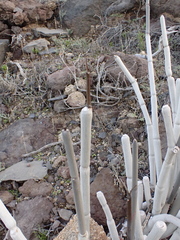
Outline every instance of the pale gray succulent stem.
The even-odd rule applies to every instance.
[[[156,169],[157,179],[158,179],[162,165],[162,164],[161,143],[159,133],[158,115],[157,98],[155,83],[154,70],[152,55],[151,41],[150,32],[150,11],[149,0],[147,0],[146,3],[146,46],[147,52],[148,68],[149,82],[150,86],[151,100],[152,123],[153,128],[153,141],[155,160]]]
[[[79,176],[73,148],[73,146],[69,130],[63,131],[62,130],[62,135],[65,148],[68,162],[68,164],[70,171],[72,186],[73,191],[74,195],[75,204],[78,222],[79,236],[79,240],[81,239],[85,239],[88,240],[88,235],[86,231],[84,214],[83,207],[82,197],[81,193]]]

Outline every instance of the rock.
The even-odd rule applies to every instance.
[[[79,78],[81,79],[77,79],[77,87],[81,89],[82,90],[86,90],[87,85],[87,81],[85,79]]]
[[[75,71],[75,66],[67,66],[60,70],[59,70],[49,75],[47,79],[47,87],[54,90],[64,90],[66,86],[74,82],[74,75],[73,75]]]
[[[172,0],[166,1],[160,0],[156,1],[158,0],[151,0],[150,3],[151,15],[153,16],[155,15],[156,17],[160,17],[160,15],[166,13],[164,12],[172,14],[173,17],[180,17],[180,13],[179,9],[180,5],[179,0]]]
[[[64,166],[60,166],[57,171],[57,176],[63,177],[65,179],[69,179],[70,177],[69,167]]]
[[[53,109],[54,107],[54,111],[58,113],[63,112],[67,109],[67,107],[64,102],[64,100],[58,100],[60,101],[55,101],[54,104]]]
[[[8,39],[0,39],[0,54],[1,52],[0,57],[0,67],[2,65],[5,58],[6,53],[8,49],[9,41]]]
[[[116,1],[115,4],[113,0],[102,1],[104,0],[90,0],[92,1],[84,0],[85,1],[77,0],[67,0],[63,5],[61,9],[60,10],[59,14],[63,20],[63,26],[72,30],[74,35],[81,36],[82,36],[89,32],[91,25],[96,25],[100,23],[100,18],[96,16],[98,16],[109,15],[114,12],[117,12],[117,6],[120,13],[121,12],[128,10],[134,6],[135,0],[123,1]]]
[[[45,196],[51,195],[50,194],[53,188],[51,184],[47,182],[37,182],[32,179],[31,179],[27,181],[18,189],[20,193],[22,193],[23,196],[28,197]]]
[[[67,158],[64,156],[60,156],[58,157],[57,157],[54,161],[52,165],[53,168],[57,168],[61,163],[66,162],[67,162]]]
[[[148,65],[147,60],[137,57],[133,55],[130,55],[119,52],[117,52],[110,56],[105,56],[103,61],[105,61],[105,64],[106,74],[109,79],[118,79],[123,82],[125,77],[120,68],[115,62],[114,57],[114,55],[118,55],[121,59],[129,71],[130,71],[131,75],[137,79],[143,78],[148,76]],[[129,83],[128,79],[127,82]]]
[[[34,230],[44,222],[48,220],[49,220],[50,216],[49,217],[50,212],[53,207],[53,205],[46,197],[37,197],[31,200],[25,201],[27,200],[18,203],[17,206],[14,217],[17,222],[17,225],[21,230],[27,239],[30,239],[31,234],[35,231]]]
[[[72,107],[83,107],[85,104],[86,100],[84,94],[80,92],[76,91],[74,92],[73,92],[68,96],[67,100],[67,104]]]
[[[121,218],[126,216],[126,205],[125,194],[123,190],[119,191],[119,187],[123,189],[123,186],[118,186],[114,184],[114,179],[111,170],[108,168],[103,168],[97,175],[93,182],[92,182],[90,187],[91,197],[91,216],[98,224],[106,226],[106,220],[105,215],[99,202],[96,196],[97,191],[102,191],[105,196],[107,202],[112,213],[112,215],[116,223],[120,223],[119,222]]]
[[[29,23],[45,22],[46,21],[52,18],[57,8],[57,5],[55,1],[43,1],[41,4],[41,1],[33,0],[23,0],[25,1],[17,0],[11,0],[13,1],[0,2],[0,20],[4,21],[8,21],[12,25],[16,24],[25,25]]]
[[[52,125],[52,121],[48,118],[44,118],[35,120],[33,119],[27,118],[25,119],[17,120],[12,124],[5,129],[0,132],[0,152],[4,152],[7,154],[7,158],[5,161],[6,167],[13,165],[15,163],[19,162],[21,159],[23,154],[36,150],[49,143],[57,141],[56,137],[54,136],[54,132],[56,131]]]
[[[106,9],[105,14],[106,16],[110,16],[111,14],[118,13],[126,12],[126,11],[131,9],[132,8],[133,8],[136,2],[136,0],[120,0],[116,1],[112,4]]]
[[[106,138],[107,134],[106,132],[101,132],[98,134],[98,138],[102,139]]]
[[[18,8],[15,8],[13,12],[13,21],[15,24],[16,25],[22,25],[26,18],[26,14],[23,13],[22,9]]]
[[[0,160],[4,162],[7,158],[8,156],[6,152],[0,152]]]
[[[66,200],[70,205],[74,205],[75,204],[74,199],[73,190],[70,190],[68,194],[66,196]]]
[[[48,45],[50,45],[50,42],[43,38],[39,38],[41,39],[34,40],[30,42],[25,46],[23,47],[23,51],[26,53],[33,53],[35,51],[39,52],[40,51],[44,50],[48,50]]]
[[[3,23],[4,22],[0,21],[0,32],[8,28],[8,25]]]
[[[14,196],[8,191],[0,191],[0,198],[4,204],[7,204],[11,202],[14,198]]]
[[[21,161],[0,172],[0,182],[5,181],[11,180],[18,181],[25,181],[29,179],[41,179],[45,177],[47,173],[47,167],[43,166],[43,161],[34,161],[29,163],[25,161]]]
[[[65,227],[54,240],[78,240],[78,227],[77,216],[75,215],[68,223]],[[99,226],[91,217],[90,222],[90,240],[110,240],[106,235],[102,226]]]
[[[66,86],[65,89],[64,94],[67,95],[71,94],[71,93],[76,91],[76,89],[75,85],[69,84],[71,85]]]
[[[3,21],[12,20],[13,16],[13,11],[15,7],[15,4],[11,1],[1,1],[0,4],[0,20]]]
[[[60,217],[61,218],[66,221],[69,221],[71,216],[72,216],[73,212],[70,210],[64,209],[60,209],[59,208],[58,213]]]
[[[58,52],[58,49],[53,47],[51,48],[50,48],[46,50],[41,51],[37,54],[41,55],[52,54],[54,54]]]
[[[53,224],[51,226],[52,231],[53,231],[59,227],[61,223],[59,220],[55,220]]]
[[[56,35],[54,36],[61,37],[67,37],[68,35],[67,31],[66,31],[62,29],[51,29],[40,27],[38,28],[33,29],[34,36],[37,38],[40,37],[50,37]]]

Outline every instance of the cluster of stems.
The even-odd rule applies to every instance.
[[[125,134],[122,137],[122,145],[125,163],[128,190],[129,190],[131,198],[131,211],[130,219],[128,221],[130,232],[128,234],[128,239],[139,240],[162,239],[169,236],[171,240],[175,240],[180,232],[179,228],[180,218],[179,220],[180,204],[180,153],[179,149],[180,143],[180,98],[179,94],[180,88],[180,79],[175,80],[172,76],[170,53],[164,16],[161,16],[160,20],[162,33],[162,37],[165,59],[165,68],[169,90],[171,107],[165,104],[162,108],[162,112],[167,138],[167,151],[165,157],[162,162],[161,143],[159,135],[157,102],[152,55],[150,40],[150,15],[149,0],[146,0],[146,39],[147,53],[149,80],[151,96],[151,117],[149,114],[145,102],[143,98],[136,79],[132,76],[124,64],[118,56],[115,56],[115,60],[125,75],[132,85],[144,116],[147,129],[148,139],[148,150],[150,173],[150,179],[146,176],[143,177],[142,184],[137,180],[137,168],[136,164],[137,160],[137,153],[134,149],[134,141],[131,153],[131,149],[129,136]],[[151,216],[150,220],[146,222],[146,212]],[[152,192],[154,196],[152,198]]]

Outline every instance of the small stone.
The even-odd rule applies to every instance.
[[[14,198],[14,196],[8,191],[0,191],[0,198],[4,204],[7,204],[11,202]]]
[[[62,209],[58,210],[58,213],[61,218],[66,221],[70,221],[69,220],[73,213],[72,211],[65,209]]]
[[[55,159],[53,164],[52,165],[53,168],[57,168],[61,163],[67,161],[67,158],[64,156],[59,156],[59,157]]]
[[[34,36],[36,37],[36,38],[41,36],[46,37],[59,36],[63,37],[67,37],[68,35],[67,31],[66,31],[62,29],[50,29],[42,27],[37,28],[33,29]]]
[[[50,195],[51,192],[53,188],[51,184],[47,182],[37,182],[32,179],[31,179],[27,181],[22,185],[24,186],[19,187],[19,192],[22,193],[23,196],[35,197],[38,196],[46,196]]]
[[[57,175],[64,178],[65,179],[69,179],[70,177],[69,167],[64,166],[60,166],[62,167],[59,167],[57,171]]]
[[[23,51],[27,53],[34,53],[32,52],[36,50],[37,51],[48,50],[48,45],[50,45],[50,42],[45,39],[41,38],[40,39],[34,40],[30,42],[26,45],[23,47]]]
[[[60,221],[59,220],[55,220],[53,224],[52,223],[51,228],[54,232],[55,229],[59,227],[60,223]]]
[[[76,91],[72,93],[68,96],[67,101],[68,105],[72,107],[82,107],[84,106],[86,101],[85,96],[80,92]]]
[[[74,196],[72,188],[66,196],[66,200],[68,204],[72,205],[76,204],[74,202]]]
[[[77,86],[79,89],[86,90],[87,86],[87,81],[85,79],[81,78],[79,79],[77,79]]]
[[[8,49],[9,41],[8,39],[1,39],[0,42],[0,53],[1,51],[0,58],[0,65],[2,65],[5,58],[6,53]]]
[[[51,54],[56,54],[58,51],[58,49],[53,47],[51,48],[50,48],[46,50],[41,51],[40,50],[39,55],[45,55],[48,54],[46,55]]]
[[[55,101],[54,104],[53,109],[54,107],[54,111],[58,113],[63,112],[66,110],[66,105],[64,104],[64,100],[57,100],[59,101]]]
[[[98,138],[102,139],[106,138],[107,134],[106,132],[101,132],[98,134]]]
[[[76,91],[76,87],[73,85],[71,84],[66,87],[65,88],[64,95],[68,95],[71,94],[71,93]]]
[[[65,55],[68,60],[73,59],[74,58],[74,54],[72,53],[66,53]]]

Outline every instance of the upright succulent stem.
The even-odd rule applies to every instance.
[[[152,56],[151,42],[150,31],[150,11],[149,0],[147,0],[146,3],[146,47],[147,51],[148,67],[148,71],[150,87],[151,97],[151,108],[152,116],[153,136],[153,144],[154,148],[155,160],[156,169],[157,179],[158,179],[162,165],[161,145],[159,133],[158,118],[157,101],[157,97],[155,84],[154,73],[153,61]]]
[[[65,147],[68,163],[70,171],[72,186],[73,191],[74,195],[75,204],[78,222],[78,227],[79,231],[78,240],[88,240],[88,233],[86,230],[84,213],[83,206],[82,197],[81,193],[80,184],[77,166],[76,164],[74,150],[73,151],[73,146],[69,130],[67,130],[62,132],[63,140]]]

